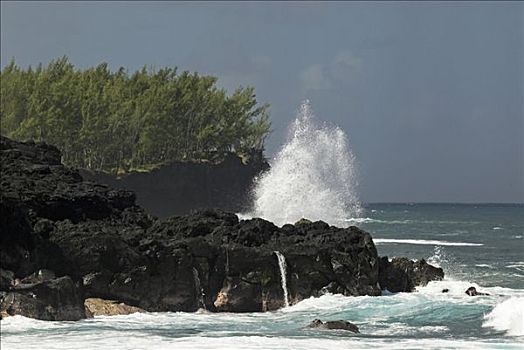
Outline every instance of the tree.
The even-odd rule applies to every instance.
[[[0,71],[1,85],[1,99],[0,116],[2,123],[2,134],[18,139],[31,139],[52,143],[62,150],[64,163],[73,166],[113,172],[126,171],[135,168],[149,168],[168,162],[180,160],[197,160],[210,161],[223,157],[229,152],[248,154],[255,150],[261,151],[270,129],[267,104],[259,105],[253,87],[239,88],[230,95],[216,86],[217,78],[184,71],[179,74],[176,68],[163,68],[157,71],[144,67],[130,75],[123,67],[112,73],[106,62],[84,70],[76,69],[65,56],[49,63],[47,67],[19,68],[13,59]]]

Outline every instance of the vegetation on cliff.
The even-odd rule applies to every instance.
[[[62,152],[64,163],[70,166],[115,172],[139,168],[145,169],[174,160],[213,160],[233,151],[240,154],[263,150],[264,141],[269,132],[268,105],[258,103],[252,87],[239,88],[229,95],[216,86],[217,78],[184,71],[179,73],[176,68],[149,69],[145,67],[138,71],[131,73],[122,68],[114,72],[109,69],[107,63],[83,70],[74,67],[66,57],[51,61],[48,66],[21,68],[13,60],[1,70],[1,99],[0,116],[2,124],[2,134],[20,140],[31,139],[56,145]]]

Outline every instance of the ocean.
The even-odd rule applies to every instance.
[[[347,224],[359,226],[372,234],[380,256],[406,256],[413,259],[423,258],[443,268],[446,275],[444,280],[418,288],[417,292],[392,294],[385,290],[380,297],[347,297],[340,295],[326,295],[301,301],[297,304],[274,312],[237,314],[229,313],[147,313],[89,319],[75,322],[54,322],[34,320],[19,316],[9,317],[1,321],[1,349],[317,349],[524,349],[524,205],[404,204],[371,204],[364,207],[359,218],[346,220]],[[324,320],[347,320],[359,325],[360,334],[337,331],[313,330],[306,327],[315,317]],[[463,293],[470,285],[491,295],[471,297]],[[449,289],[449,293],[442,293],[442,289]]]

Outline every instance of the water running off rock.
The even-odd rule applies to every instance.
[[[275,251],[274,253],[276,254],[278,261],[281,277],[281,283],[284,296],[284,303],[285,307],[289,307],[289,301],[287,285],[287,276],[286,278],[287,268],[285,258],[279,251]]]
[[[204,300],[204,293],[199,276],[198,270],[195,268],[193,268],[193,272],[195,287],[195,292],[198,299],[198,307],[207,310]]]

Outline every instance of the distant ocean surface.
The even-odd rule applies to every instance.
[[[524,349],[524,205],[405,204],[369,204],[361,218],[347,220],[348,225],[355,225],[371,232],[380,256],[405,256],[415,259],[425,258],[431,263],[442,267],[446,275],[445,281],[433,282],[413,293],[392,294],[385,291],[382,297],[346,297],[339,295],[325,295],[319,298],[310,298],[290,307],[275,312],[238,314],[226,313],[148,313],[123,316],[102,317],[76,322],[46,322],[15,316],[1,321],[1,350],[14,349],[309,349]],[[303,328],[316,317],[325,320],[344,319],[356,323],[362,334],[351,334],[341,331],[322,331]],[[471,285],[491,296],[470,297],[463,292]],[[449,288],[449,293],[440,293],[445,288]]]

